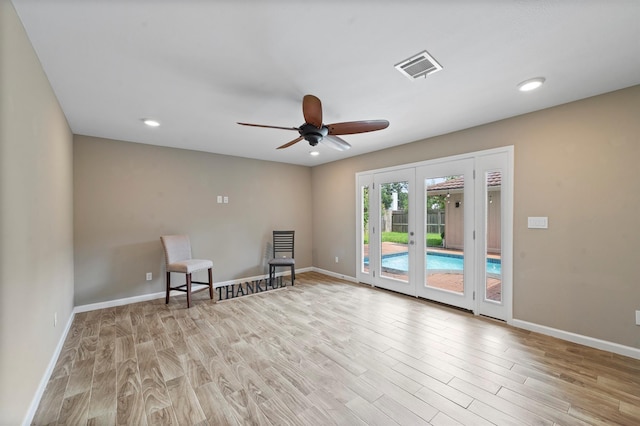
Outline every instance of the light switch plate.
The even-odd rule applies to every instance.
[[[228,196],[224,196],[223,199],[223,203],[225,203],[225,204],[229,202],[229,200]]]
[[[640,310],[636,310],[636,325],[640,325]]]
[[[535,229],[547,229],[548,227],[548,217],[528,217],[528,228]]]
[[[223,196],[219,195],[217,197],[217,203],[222,203],[222,197]]]

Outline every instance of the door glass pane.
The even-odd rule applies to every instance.
[[[408,194],[409,181],[400,181],[380,184],[380,208],[381,216],[379,237],[380,235],[380,276],[398,280],[408,282],[409,261],[408,250],[409,239],[408,220],[408,209],[409,205]]]
[[[464,176],[460,175],[431,178],[425,180],[426,199],[425,214],[426,253],[425,270],[426,283],[428,287],[461,294],[464,293],[464,213],[463,205],[464,199]]]
[[[486,243],[485,252],[486,264],[485,293],[484,297],[486,301],[502,302],[502,282],[501,259],[501,185],[502,175],[500,171],[490,171],[485,173],[485,193],[487,198],[486,209],[485,239]]]
[[[361,203],[362,209],[361,215],[362,220],[361,227],[361,251],[362,255],[361,264],[361,272],[369,273],[369,198],[369,186],[365,185],[360,188]]]

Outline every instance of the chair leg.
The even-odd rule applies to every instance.
[[[291,280],[292,286],[294,285],[295,275],[295,268],[293,265],[291,268]]]
[[[187,307],[190,308],[191,300],[191,274],[189,273],[190,274],[186,274],[186,278],[187,294]]]
[[[210,268],[208,269],[209,287],[210,299],[212,299],[214,298],[213,291],[213,285],[212,272],[212,268]]]
[[[166,304],[170,303],[169,302],[170,292],[170,272],[166,272]]]

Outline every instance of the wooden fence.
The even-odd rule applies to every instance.
[[[427,218],[426,229],[427,233],[436,233],[440,235],[445,231],[445,212],[440,210],[436,211],[429,210],[427,213]],[[391,230],[394,232],[408,233],[408,212],[404,211],[392,211],[392,223]]]

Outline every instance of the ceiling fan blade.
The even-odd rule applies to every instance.
[[[268,128],[280,129],[289,130],[294,130],[299,131],[299,129],[295,127],[284,127],[278,126],[264,125],[247,123],[237,122],[237,124],[247,126],[257,127]]]
[[[385,129],[389,126],[389,122],[386,120],[366,120],[362,121],[358,121],[337,123],[327,125],[329,131],[329,135],[339,135],[363,133]]]
[[[328,146],[339,151],[344,151],[350,149],[351,145],[347,142],[340,138],[332,135],[328,135],[322,139],[323,143]]]
[[[320,99],[315,96],[311,95],[305,95],[303,99],[303,115],[306,123],[312,124],[314,126],[318,128],[322,127],[322,107]]]
[[[283,149],[293,145],[298,142],[304,139],[302,138],[304,137],[300,136],[299,137],[285,144],[278,147],[277,149]]]

